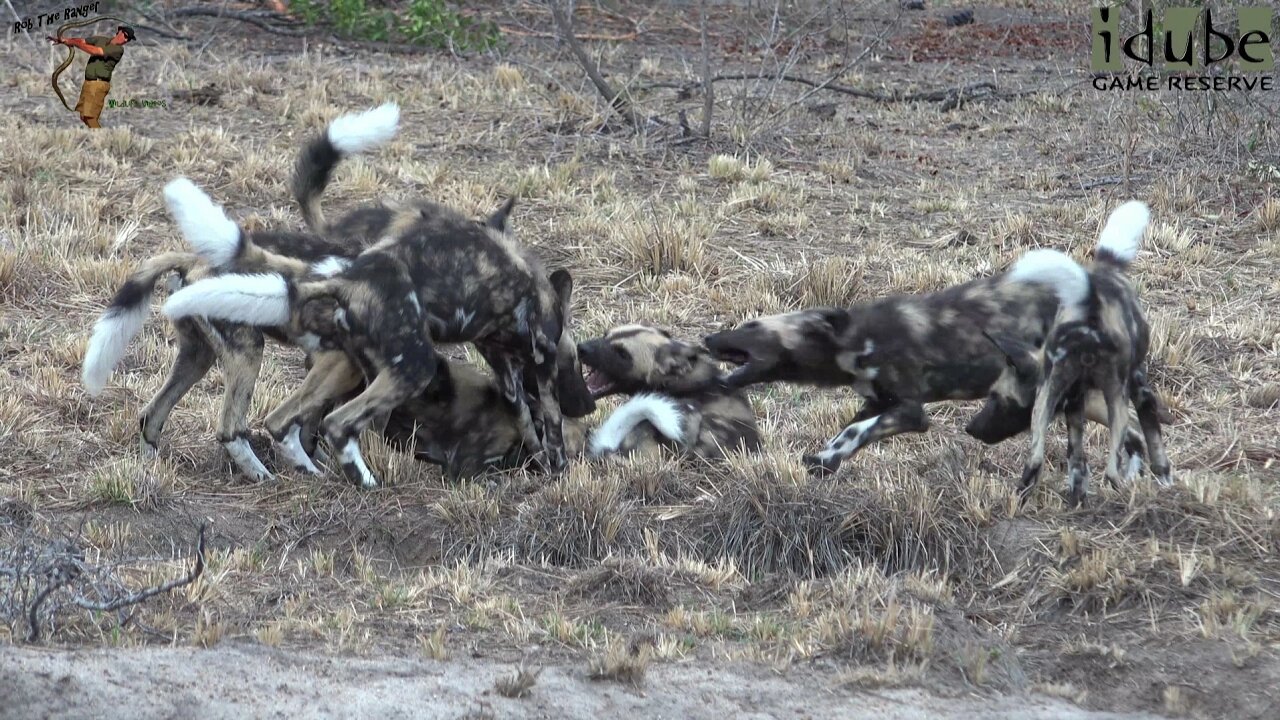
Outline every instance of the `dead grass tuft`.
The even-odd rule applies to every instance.
[[[510,542],[524,557],[560,566],[580,566],[590,561],[597,561],[635,541],[635,529],[631,524],[632,502],[624,499],[624,487],[618,479],[598,475],[592,466],[577,463],[551,485],[534,495],[520,510],[511,528]]]
[[[515,699],[521,699],[527,697],[534,686],[542,670],[530,671],[522,664],[511,675],[500,677],[495,683],[495,689],[502,696]]]
[[[591,659],[588,669],[588,677],[593,680],[608,680],[639,687],[643,682],[647,670],[652,660],[653,648],[652,642],[633,642],[625,645],[619,642],[613,642],[602,655],[597,655]]]

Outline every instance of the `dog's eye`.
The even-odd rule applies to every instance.
[[[632,357],[630,353],[625,347],[615,346],[615,351],[619,358],[624,361],[629,362],[631,361]]]

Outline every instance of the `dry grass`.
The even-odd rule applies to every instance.
[[[195,517],[216,522],[208,575],[190,589],[139,608],[136,618],[68,616],[52,637],[62,644],[176,642],[206,646],[246,638],[266,645],[447,658],[479,648],[519,656],[536,646],[605,678],[638,683],[650,663],[745,660],[788,672],[828,673],[836,686],[1034,687],[1090,706],[1196,714],[1209,691],[1237,717],[1260,717],[1255,692],[1274,676],[1280,632],[1280,446],[1280,289],[1275,279],[1280,218],[1272,125],[1250,156],[1226,113],[1193,134],[1184,123],[1205,109],[1189,97],[1101,94],[1086,87],[940,112],[936,106],[839,100],[839,117],[829,121],[797,104],[802,88],[748,83],[744,92],[780,116],[748,133],[726,84],[710,145],[672,143],[660,133],[599,132],[611,117],[599,98],[579,88],[577,68],[530,46],[499,63],[441,57],[277,55],[270,66],[252,51],[174,47],[170,60],[144,45],[112,96],[159,94],[188,83],[188,66],[210,67],[226,94],[219,109],[107,110],[108,130],[88,135],[47,99],[47,74],[15,75],[3,100],[7,172],[0,186],[0,538],[27,528],[73,528],[87,549],[138,583],[174,574],[173,541]],[[87,398],[77,380],[88,328],[132,267],[155,252],[181,247],[159,191],[175,174],[189,174],[239,218],[298,229],[285,184],[299,139],[338,114],[393,99],[403,106],[402,135],[384,151],[342,165],[327,196],[330,215],[374,198],[425,195],[477,214],[516,194],[515,232],[554,265],[573,269],[580,339],[622,322],[653,321],[691,339],[751,315],[928,290],[1003,269],[1029,247],[1056,247],[1084,259],[1108,210],[1128,196],[1110,180],[1132,165],[1128,193],[1152,203],[1154,227],[1131,271],[1153,324],[1151,379],[1178,419],[1165,431],[1178,485],[1159,491],[1145,478],[1119,493],[1100,486],[1093,506],[1067,514],[1052,482],[1043,483],[1025,514],[1010,500],[1026,439],[985,448],[962,434],[973,405],[942,403],[930,409],[931,431],[866,448],[833,480],[808,479],[797,458],[827,440],[858,408],[848,391],[772,386],[751,392],[769,451],[712,468],[673,459],[580,464],[554,480],[518,472],[447,487],[437,472],[370,442],[372,463],[391,481],[387,489],[363,494],[334,479],[293,476],[263,487],[232,476],[214,435],[222,385],[216,369],[171,415],[156,461],[138,457],[135,415],[159,386],[174,354],[173,332],[151,318],[101,397]],[[981,65],[902,63],[892,43],[874,69],[851,69],[848,81],[928,88],[967,81]],[[269,346],[250,419],[254,426],[302,377],[298,351]],[[605,62],[655,81],[687,81],[669,49],[640,42],[614,46]],[[1040,61],[1009,59],[1021,68],[999,81],[1058,88]],[[1143,121],[1132,150],[1110,139],[1117,116]],[[672,116],[682,102],[654,91],[637,100]],[[1064,473],[1064,445],[1050,442],[1046,473]],[[520,697],[533,683],[518,671],[504,686]],[[820,77],[819,60],[801,58],[796,71]],[[654,638],[635,652],[626,639],[643,632]]]

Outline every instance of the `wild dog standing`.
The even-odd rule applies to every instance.
[[[837,470],[841,462],[869,444],[904,432],[925,432],[929,426],[923,405],[934,401],[983,399],[1005,368],[1005,357],[987,338],[991,333],[1020,339],[1032,345],[1046,335],[1059,305],[1053,285],[1012,272],[1001,276],[979,279],[929,294],[892,296],[850,308],[817,308],[754,319],[734,329],[708,336],[704,341],[715,357],[741,366],[725,379],[729,387],[744,387],[753,383],[785,381],[822,386],[850,385],[864,400],[863,407],[823,451],[803,457],[812,472],[823,475]],[[1140,454],[1141,440],[1134,434],[1129,448]]]
[[[366,213],[350,215],[338,223],[346,230],[349,244],[336,243],[318,234],[258,231],[246,233],[228,219],[201,209],[192,184],[166,186],[166,200],[194,253],[163,253],[144,262],[118,290],[113,300],[96,324],[83,361],[82,384],[90,395],[99,394],[130,343],[143,326],[154,288],[159,279],[176,271],[182,283],[232,268],[248,272],[274,270],[305,274],[313,269],[326,272],[341,264],[342,259],[355,256],[365,244],[375,241],[379,230]],[[261,366],[264,334],[286,344],[288,340],[281,329],[224,322],[207,322],[197,317],[174,320],[180,349],[166,381],[139,416],[143,453],[154,453],[164,425],[173,408],[218,360],[224,369],[225,387],[218,437],[239,469],[252,478],[262,480],[272,476],[248,445],[247,410]],[[315,208],[334,165],[343,157],[382,145],[394,135],[400,118],[397,105],[387,104],[370,111],[343,115],[331,122],[324,134],[311,141],[295,172],[296,201],[305,209]],[[364,226],[365,234],[351,231]]]
[[[705,349],[676,340],[665,330],[639,325],[616,326],[605,335],[579,345],[579,357],[588,371],[587,386],[595,399],[618,393],[634,395],[589,436],[588,453],[595,457],[611,454],[628,454],[635,451],[648,452],[665,445],[707,459],[717,459],[734,450],[759,451],[762,447],[751,403],[739,392],[725,387],[719,366]]]
[[[352,389],[332,379],[351,376],[349,366],[353,361],[370,381],[361,393],[325,417],[323,427],[327,441],[341,452],[344,474],[364,488],[378,485],[359,452],[358,435],[375,417],[383,416],[428,387],[438,361],[432,342],[473,342],[496,374],[506,400],[521,411],[522,432],[531,446],[541,445],[553,471],[566,465],[556,378],[558,345],[564,332],[556,292],[538,260],[505,235],[480,225],[441,205],[426,203],[400,210],[389,225],[386,237],[327,280],[295,282],[281,274],[226,275],[197,282],[175,293],[165,305],[165,313],[174,318],[197,315],[263,326],[288,325],[291,336],[312,349],[343,350],[348,357],[328,352],[324,363],[317,360],[300,388],[267,418],[268,429],[278,441],[301,426],[308,415]],[[535,418],[524,393],[524,373],[535,377],[538,395]]]
[[[1132,200],[1113,211],[1103,228],[1091,273],[1073,262],[1055,264],[1053,272],[1062,274],[1055,284],[1064,289],[1060,313],[1040,350],[994,337],[1015,361],[1036,363],[1044,379],[1037,390],[1031,424],[1031,443],[1019,490],[1024,504],[1042,470],[1048,425],[1058,412],[1064,412],[1068,427],[1068,502],[1074,508],[1084,501],[1088,487],[1088,469],[1083,450],[1085,396],[1088,391],[1099,390],[1105,398],[1110,437],[1105,476],[1113,486],[1119,487],[1122,445],[1128,429],[1130,401],[1134,404],[1145,439],[1152,472],[1163,486],[1173,481],[1161,434],[1158,399],[1147,381],[1146,366],[1150,334],[1134,288],[1124,272],[1136,255],[1150,217],[1146,204]]]

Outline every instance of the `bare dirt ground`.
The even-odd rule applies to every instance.
[[[711,142],[682,138],[678,113],[701,125],[700,60],[697,10],[661,5],[579,10],[579,33],[620,38],[585,43],[641,113],[662,119],[638,134],[620,122],[554,41],[548,12],[529,2],[494,10],[510,44],[495,56],[379,53],[324,38],[303,42],[208,18],[175,23],[192,41],[141,38],[119,66],[112,98],[169,100],[168,108],[108,108],[102,132],[86,133],[51,95],[48,73],[60,57],[18,35],[5,39],[0,162],[0,570],[0,715],[66,717],[117,711],[136,717],[302,714],[473,717],[575,716],[822,717],[861,711],[896,717],[1087,717],[1086,712],[1273,719],[1280,685],[1280,445],[1280,199],[1274,96],[1096,92],[1087,82],[1087,17],[1066,3],[988,3],[968,27],[944,28],[939,9],[902,14],[895,3],[845,5],[844,15],[714,8],[709,29],[714,72],[798,75],[880,93],[927,92],[990,80],[1000,93],[964,104],[882,102],[771,79],[717,82]],[[832,480],[808,479],[797,459],[832,436],[858,407],[851,393],[773,386],[752,392],[769,452],[712,468],[674,461],[578,463],[561,479],[512,473],[460,486],[371,440],[365,446],[388,487],[361,493],[332,476],[253,485],[234,475],[213,434],[222,390],[217,369],[172,414],[157,461],[138,455],[136,415],[162,381],[174,351],[170,329],[154,316],[101,396],[86,396],[78,369],[92,323],[137,262],[183,243],[161,204],[161,186],[186,174],[243,221],[300,229],[285,185],[299,144],[335,116],[391,100],[402,105],[401,134],[385,149],[342,165],[326,197],[331,214],[380,197],[428,196],[480,215],[516,193],[515,230],[553,265],[573,270],[579,338],[634,320],[660,324],[689,339],[757,314],[934,289],[1004,269],[1029,247],[1057,247],[1085,260],[1107,211],[1133,196],[1151,204],[1154,225],[1132,270],[1153,327],[1151,378],[1177,419],[1165,432],[1178,484],[1161,491],[1146,477],[1117,493],[1095,478],[1093,503],[1069,513],[1058,493],[1065,441],[1051,440],[1046,480],[1025,511],[1012,502],[1026,438],[987,448],[961,432],[975,405],[949,402],[930,408],[931,431],[865,449]],[[209,566],[198,582],[121,612],[87,612],[72,603],[161,582],[187,571],[197,524],[209,522]],[[300,352],[271,346],[253,404],[255,424],[301,379]],[[40,605],[41,640],[28,644],[27,607],[52,578],[50,557],[72,557],[87,573]],[[195,104],[180,93],[212,84],[217,104]],[[1102,468],[1102,434],[1088,432],[1090,465]],[[501,682],[523,663],[534,685]]]

